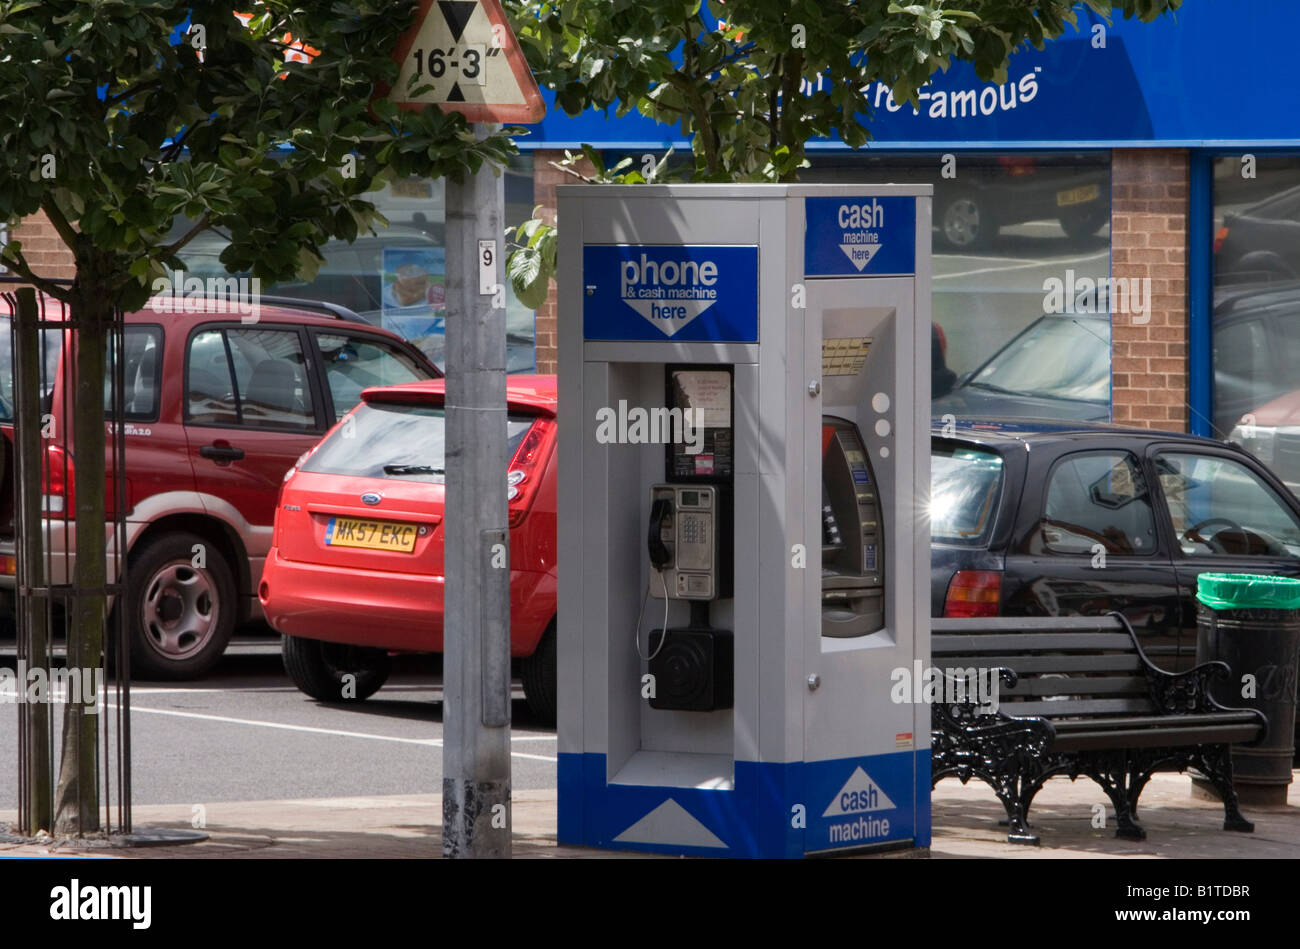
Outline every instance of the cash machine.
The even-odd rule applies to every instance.
[[[559,288],[559,838],[565,844],[692,855],[767,857],[929,846],[929,709],[893,687],[929,655],[929,604],[930,188],[910,185],[601,185],[558,188],[561,229]]]

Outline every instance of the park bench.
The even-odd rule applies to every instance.
[[[1115,809],[1118,837],[1144,839],[1136,812],[1139,795],[1154,772],[1197,769],[1221,795],[1225,812],[1224,830],[1252,832],[1254,825],[1241,814],[1233,787],[1230,745],[1260,741],[1267,729],[1267,719],[1256,709],[1225,709],[1207,693],[1210,679],[1231,674],[1225,662],[1209,662],[1175,674],[1152,663],[1129,623],[1118,612],[1099,617],[934,619],[932,629],[932,665],[944,691],[932,705],[932,786],[945,777],[955,776],[963,783],[976,776],[990,785],[1006,809],[1010,843],[1038,844],[1026,821],[1032,799],[1050,777],[1086,775],[1102,787]],[[982,671],[987,681],[999,683],[996,706],[972,687],[971,675]]]

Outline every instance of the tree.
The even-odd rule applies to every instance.
[[[1115,12],[1148,21],[1180,7],[1182,0],[1005,0],[928,0],[907,4],[882,0],[713,0],[505,0],[537,81],[555,91],[557,105],[572,116],[594,107],[624,115],[633,110],[680,131],[693,144],[695,181],[792,181],[805,163],[805,142],[835,134],[854,149],[867,143],[872,110],[864,90],[877,80],[892,89],[894,102],[918,105],[917,94],[933,75],[956,60],[971,62],[981,80],[1004,82],[1011,55],[1026,42],[1038,48],[1076,24],[1080,4],[1104,18]],[[533,227],[526,246],[511,257],[510,272],[518,293],[535,298],[550,272],[534,249],[548,238],[546,227]]]
[[[219,228],[231,238],[220,260],[231,272],[248,271],[261,280],[311,279],[321,261],[318,248],[332,237],[351,241],[379,217],[365,195],[393,175],[462,176],[488,162],[499,166],[514,152],[510,128],[479,141],[460,115],[400,110],[371,94],[398,78],[390,53],[413,19],[415,0],[367,0],[301,5],[288,0],[246,0],[238,17],[228,3],[199,0],[0,0],[0,223],[44,211],[76,261],[72,287],[53,284],[28,262],[18,240],[2,248],[5,265],[64,304],[78,327],[74,436],[76,524],[105,523],[105,434],[103,396],[107,333],[116,307],[129,312],[145,304],[156,281],[183,267],[185,246],[206,229]],[[97,718],[68,703],[54,821],[56,833],[82,833],[98,828],[95,764]],[[102,593],[80,596],[70,620],[70,656],[98,665],[102,652],[106,601]],[[82,591],[102,591],[107,580],[105,532],[77,530],[74,584]],[[167,240],[178,214],[193,222],[183,236]]]

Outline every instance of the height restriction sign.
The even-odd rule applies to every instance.
[[[445,112],[460,112],[471,122],[538,122],[545,115],[545,104],[498,0],[421,0],[415,24],[400,40],[392,56],[400,67],[399,79],[387,97],[401,108],[417,110],[428,104],[436,104]]]

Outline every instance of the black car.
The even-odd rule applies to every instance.
[[[1293,187],[1248,207],[1226,214],[1215,238],[1215,276],[1218,281],[1257,281],[1263,279],[1294,279],[1300,276],[1300,187]]]
[[[966,421],[945,426],[936,420],[932,433],[931,530],[932,534],[932,616],[1028,616],[1095,615],[1119,609],[1142,633],[1155,653],[1182,667],[1195,655],[1197,576],[1208,571],[1300,577],[1300,503],[1262,463],[1240,448],[1195,436],[1086,423]]]

